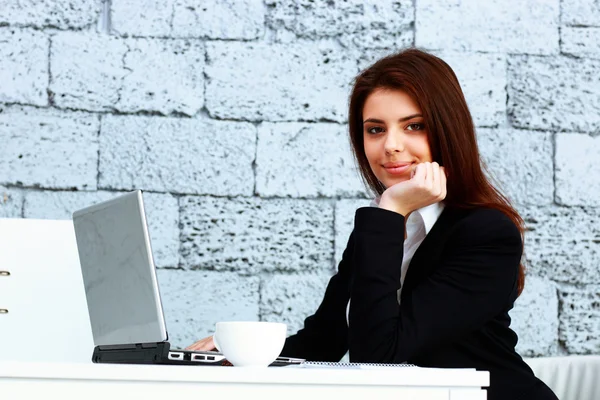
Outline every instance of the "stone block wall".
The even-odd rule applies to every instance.
[[[445,59],[457,73],[476,123],[481,152],[492,176],[526,219],[527,288],[512,311],[513,326],[521,338],[517,349],[525,356],[600,353],[600,163],[600,28],[600,6],[596,0],[386,0],[370,1],[348,0],[5,0],[0,3],[0,217],[69,219],[74,210],[137,188],[144,190],[150,230],[169,331],[174,345],[183,346],[211,332],[216,321],[236,319],[286,321],[293,332],[318,305],[329,277],[334,273],[352,227],[354,209],[369,204],[369,194],[361,182],[349,149],[346,124],[348,95],[354,75],[378,58],[410,45],[426,49]]]

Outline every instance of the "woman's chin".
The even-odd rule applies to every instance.
[[[393,179],[388,179],[381,181],[385,187],[386,189],[396,184],[409,180],[409,178],[407,177],[397,177]]]

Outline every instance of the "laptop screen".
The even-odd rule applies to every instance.
[[[73,215],[73,220],[93,336],[95,345],[109,345],[159,342],[167,340],[167,336],[145,216],[141,191],[135,191],[102,203],[76,211]]]

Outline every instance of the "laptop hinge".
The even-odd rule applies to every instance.
[[[167,358],[170,347],[169,342],[155,342],[151,343],[124,344],[120,345],[106,345],[96,346],[93,353],[92,360],[95,363],[132,363],[153,364],[158,363]]]

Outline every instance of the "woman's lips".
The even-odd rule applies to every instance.
[[[387,172],[393,175],[399,175],[404,174],[408,171],[409,171],[412,165],[412,163],[387,163],[383,165],[383,166],[386,171]]]

